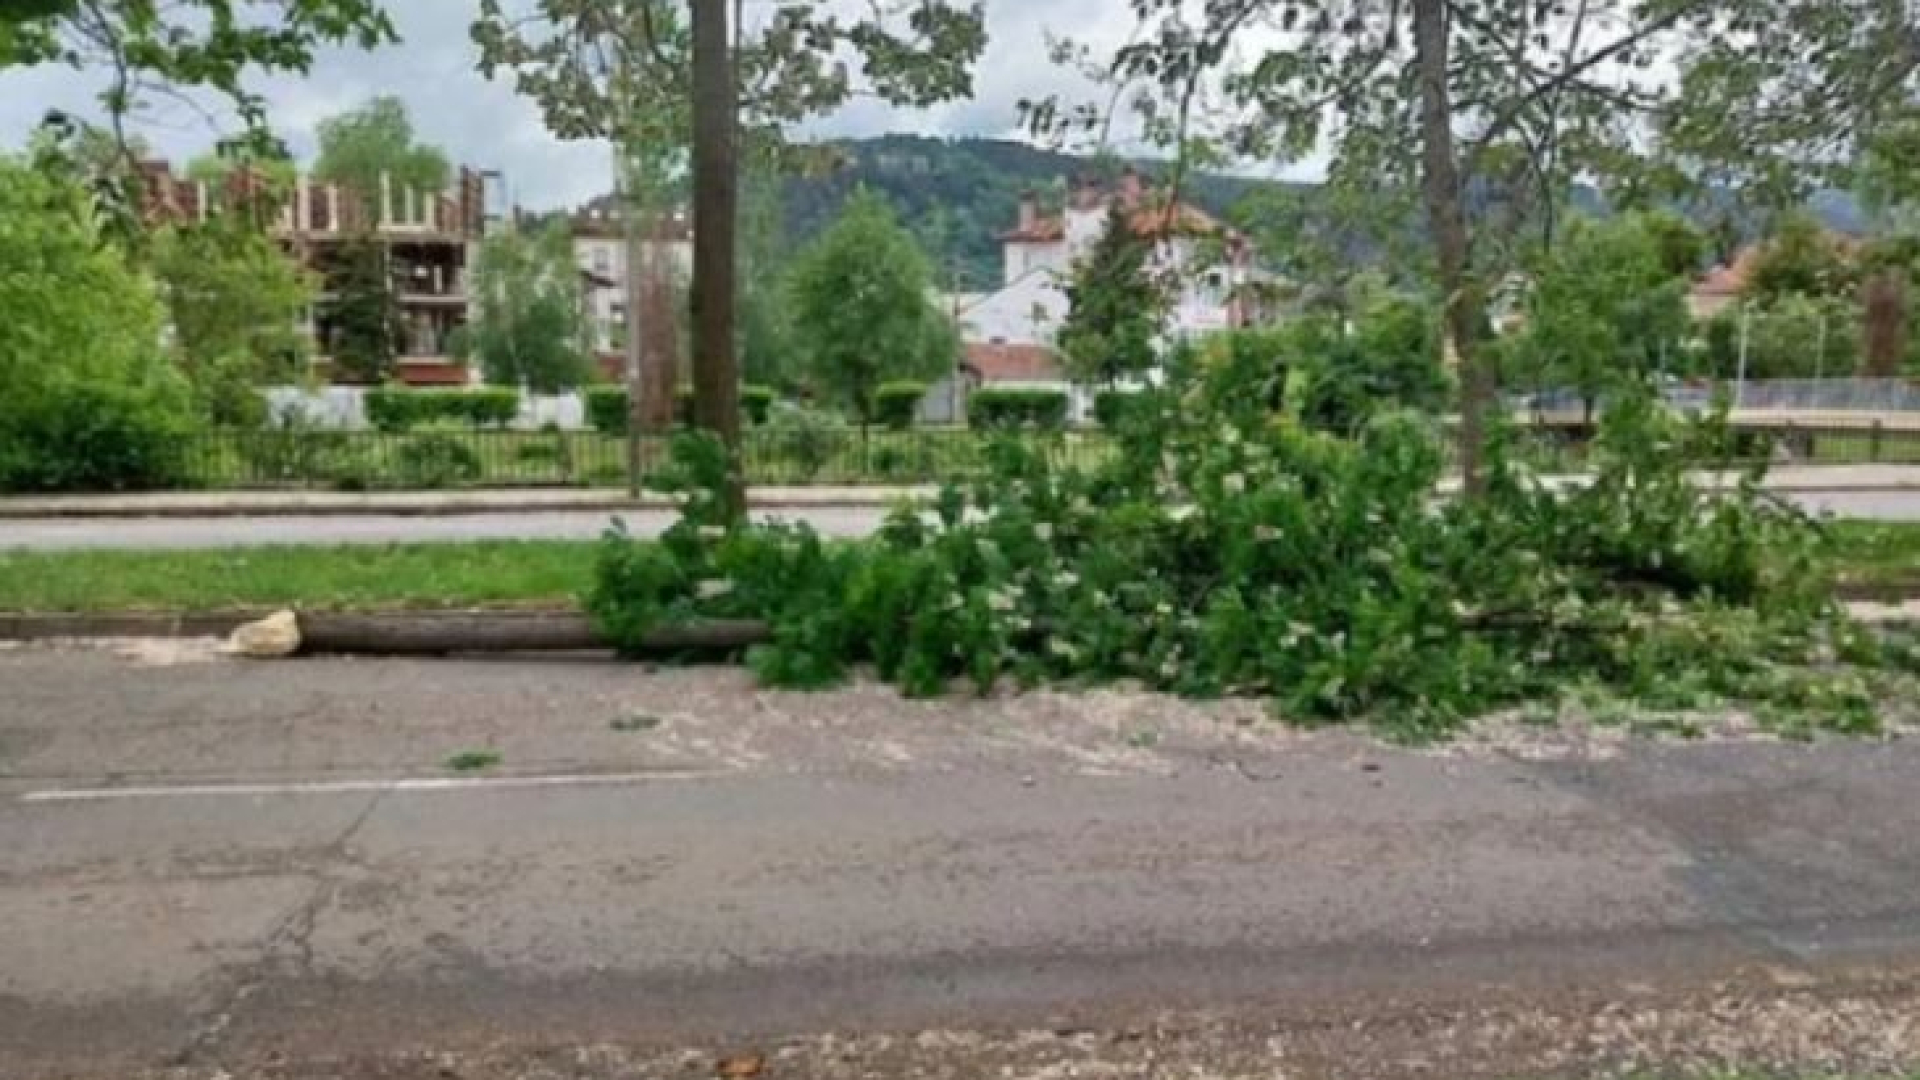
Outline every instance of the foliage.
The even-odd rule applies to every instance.
[[[331,360],[336,381],[369,384],[383,383],[392,373],[406,335],[384,248],[369,239],[356,239],[340,246],[336,271],[328,276],[331,295],[319,307],[322,343]]]
[[[885,426],[893,430],[907,430],[913,426],[918,416],[920,406],[928,390],[928,384],[916,381],[895,381],[881,384],[874,393],[875,417]]]
[[[316,295],[313,280],[276,243],[243,216],[222,214],[198,224],[174,225],[158,232],[151,250],[151,266],[167,309],[176,363],[192,385],[200,414],[217,426],[256,427],[266,416],[257,388],[268,381],[287,381],[303,373],[308,344],[298,327],[300,316]]]
[[[1706,358],[1711,374],[1729,380],[1739,375],[1743,320],[1747,351],[1746,376],[1751,379],[1831,377],[1852,374],[1858,367],[1857,311],[1849,300],[1836,297],[1819,298],[1800,294],[1782,294],[1768,304],[1722,310],[1705,328]]]
[[[402,433],[427,424],[452,424],[475,428],[504,428],[518,416],[521,404],[520,393],[504,388],[456,390],[413,389],[402,386],[387,386],[370,389],[364,394],[364,407],[369,424],[382,433]]]
[[[1159,287],[1150,272],[1151,243],[1135,234],[1129,211],[1116,199],[1111,203],[1104,229],[1089,254],[1074,269],[1065,290],[1070,309],[1055,342],[1067,358],[1069,370],[1079,381],[1111,386],[1123,379],[1143,376],[1154,367],[1164,301]]]
[[[837,443],[842,429],[833,417],[812,408],[797,406],[774,412],[767,426],[763,439],[774,453],[791,460],[795,465],[798,478],[801,482],[811,482],[825,466]]]
[[[37,398],[30,409],[11,408],[0,422],[0,492],[95,492],[159,489],[175,486],[182,474],[179,439],[186,427],[170,401],[133,387],[69,383]]]
[[[768,424],[777,396],[771,387],[755,385],[743,385],[740,389],[740,401],[743,414],[752,425],[760,426]]]
[[[1525,325],[1512,347],[1519,363],[1532,377],[1532,386],[1576,389],[1583,399],[1589,419],[1599,397],[1617,386],[1635,383],[1649,373],[1672,368],[1691,329],[1685,301],[1688,253],[1684,240],[1674,241],[1672,228],[1629,215],[1602,224],[1575,223],[1541,267],[1527,300]]]
[[[1812,218],[1803,213],[1788,216],[1771,239],[1762,244],[1743,293],[1744,298],[1767,304],[1787,294],[1815,297],[1839,296],[1851,293],[1856,282],[1856,271],[1848,252]]]
[[[162,310],[148,281],[131,270],[117,249],[103,242],[84,192],[75,184],[21,159],[0,156],[0,321],[0,463],[0,490],[106,490],[160,485],[178,469],[169,436],[188,427],[189,400],[185,385],[161,354]]]
[[[1065,390],[983,387],[972,392],[967,399],[968,424],[975,428],[1002,431],[1029,429],[1056,431],[1064,429],[1068,420],[1069,398]]]
[[[1135,416],[1152,401],[1139,391],[1100,390],[1093,397],[1093,414],[1100,427],[1109,433],[1122,434],[1135,420]]]
[[[248,131],[245,142],[267,149],[265,100],[247,85],[254,74],[306,73],[319,47],[347,44],[368,50],[397,38],[378,0],[307,0],[273,4],[269,17],[254,0],[189,0],[159,5],[149,0],[17,0],[0,8],[0,73],[11,67],[58,63],[78,69],[96,68],[107,72],[108,85],[99,95],[122,159],[131,160],[132,139],[125,130],[127,118],[139,109],[143,96],[158,91],[208,90],[231,102]]]
[[[627,391],[623,387],[593,386],[582,390],[584,409],[588,426],[603,435],[625,435],[628,429],[629,415]],[[777,395],[770,387],[744,384],[739,391],[742,415],[755,426],[767,424],[772,416]],[[690,387],[681,387],[676,390],[674,412],[677,421],[683,425],[691,423],[693,395]]]
[[[542,394],[558,394],[579,386],[589,375],[589,341],[578,268],[575,264],[570,231],[564,222],[556,221],[531,236],[511,227],[491,234],[481,243],[471,278],[473,318],[461,335],[461,351],[478,359],[489,383],[520,387]]]
[[[863,426],[874,418],[874,391],[888,379],[936,376],[952,368],[958,347],[954,332],[930,301],[928,267],[910,235],[898,225],[889,209],[875,196],[860,193],[849,205],[844,217],[798,256],[791,272],[792,312],[796,338],[804,352],[807,370],[821,390],[847,405]]]
[[[315,180],[337,184],[356,193],[370,209],[380,206],[382,176],[386,177],[394,199],[406,188],[434,195],[446,190],[451,180],[451,168],[443,150],[419,142],[404,104],[396,97],[383,95],[372,98],[362,107],[321,121],[318,128],[319,151],[311,172]]]
[[[1367,720],[1404,739],[1435,738],[1488,711],[1598,685],[1654,709],[1681,712],[1741,700],[1785,730],[1874,730],[1874,697],[1895,677],[1872,668],[1880,647],[1832,610],[1816,531],[1795,511],[1765,496],[1754,474],[1728,492],[1701,491],[1689,479],[1688,462],[1725,444],[1724,421],[1687,422],[1658,407],[1650,393],[1628,394],[1604,417],[1591,486],[1569,489],[1535,482],[1509,463],[1497,439],[1484,500],[1437,502],[1432,495],[1445,459],[1431,425],[1401,413],[1375,416],[1352,439],[1301,430],[1242,385],[1243,370],[1176,355],[1162,399],[1179,407],[1149,410],[1113,459],[1091,469],[1059,469],[1033,447],[1002,442],[983,478],[900,510],[869,545],[828,546],[804,527],[729,525],[718,511],[726,452],[701,435],[678,442],[665,486],[686,496],[686,515],[654,546],[608,536],[587,605],[609,641],[633,649],[659,626],[721,617],[764,620],[773,642],[747,658],[762,681],[785,686],[827,686],[863,663],[911,694],[940,694],[962,678],[984,693],[1006,680],[1100,684],[1123,679],[1189,695],[1262,694],[1298,723]]]
[[[439,489],[472,482],[481,476],[482,465],[474,449],[458,437],[457,429],[424,432],[410,437],[400,446],[396,458],[401,486],[410,489]]]
[[[582,391],[583,409],[587,423],[594,430],[604,435],[623,435],[627,433],[629,422],[629,399],[625,388],[606,386],[589,386]]]
[[[1827,164],[1849,162],[1901,94],[1886,93],[1920,70],[1904,6],[1875,0],[1702,0],[1684,3],[1596,0],[1575,5],[1494,0],[1418,0],[1384,5],[1368,0],[1251,0],[1194,6],[1181,0],[1141,0],[1132,5],[1137,24],[1110,58],[1068,44],[1059,51],[1107,81],[1107,104],[1062,111],[1059,101],[1025,102],[1029,126],[1043,133],[1105,135],[1120,104],[1133,108],[1139,129],[1183,163],[1283,165],[1325,155],[1330,185],[1370,199],[1384,213],[1401,215],[1417,193],[1423,207],[1436,295],[1442,298],[1447,337],[1461,370],[1462,465],[1470,495],[1484,491],[1486,440],[1496,409],[1496,375],[1485,345],[1487,296],[1533,250],[1552,248],[1575,180],[1595,183],[1615,206],[1652,205],[1710,182],[1780,205],[1799,196]]]

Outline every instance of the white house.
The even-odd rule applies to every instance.
[[[1129,167],[1114,192],[1105,192],[1097,181],[1082,181],[1073,192],[1060,216],[1042,215],[1031,191],[1022,198],[1016,226],[1001,235],[1004,261],[1002,287],[962,308],[959,325],[965,342],[1051,345],[1068,311],[1065,286],[1075,264],[1089,254],[1106,226],[1110,211],[1117,202],[1138,238],[1154,242],[1149,270],[1182,283],[1169,308],[1168,336],[1183,337],[1249,325],[1254,314],[1246,299],[1249,288],[1265,279],[1253,264],[1251,245],[1243,235],[1187,202],[1170,203],[1165,194],[1146,189],[1138,173]]]
[[[596,352],[618,369],[617,356],[628,324],[627,297],[628,263],[621,204],[615,196],[602,196],[587,203],[571,217],[574,252],[586,292],[586,307],[593,327]],[[692,257],[691,232],[685,215],[678,212],[660,219],[654,235],[642,241],[646,257],[658,259],[666,272],[683,281],[691,277]]]

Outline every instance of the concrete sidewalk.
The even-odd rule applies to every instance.
[[[617,489],[543,488],[361,493],[322,491],[262,491],[172,492],[95,495],[20,496],[0,498],[0,519],[331,516],[447,516],[567,512],[607,512],[675,509],[678,500],[649,492],[636,501]],[[901,498],[932,493],[932,486],[823,486],[755,487],[748,495],[754,509],[790,509],[886,506]],[[1920,470],[1916,470],[1915,486],[1920,489]]]

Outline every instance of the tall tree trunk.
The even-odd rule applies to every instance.
[[[1473,495],[1484,489],[1482,462],[1489,406],[1494,396],[1494,376],[1477,341],[1483,304],[1477,288],[1470,279],[1469,247],[1457,153],[1452,126],[1453,114],[1448,77],[1450,58],[1447,0],[1413,0],[1415,61],[1420,87],[1420,117],[1423,169],[1423,195],[1437,257],[1439,280],[1444,295],[1446,330],[1461,372],[1460,425],[1460,458],[1466,492]]]
[[[1908,289],[1903,270],[1888,267],[1869,278],[1863,286],[1863,355],[1862,374],[1871,377],[1888,377],[1897,375],[1904,364],[1908,342]]]
[[[734,71],[730,57],[727,0],[691,0],[694,246],[694,266],[691,296],[693,340],[694,410],[696,424],[720,436],[731,458],[728,505],[735,517],[744,516],[744,489],[740,480],[740,412],[734,325],[737,188],[736,152],[737,124]]]
[[[675,312],[671,265],[664,255],[667,245],[666,219],[657,213],[649,214],[646,226],[647,242],[637,250],[639,287],[635,310],[638,320],[634,327],[640,348],[641,430],[655,434],[669,430],[675,421],[677,388],[679,380],[679,327]]]

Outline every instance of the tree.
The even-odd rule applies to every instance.
[[[1742,309],[1730,309],[1717,316],[1706,330],[1707,358],[1715,375],[1729,380],[1741,373],[1741,340],[1746,337],[1744,375],[1750,379],[1811,378],[1850,374],[1859,365],[1858,314],[1853,298],[1786,293],[1764,302],[1754,300]]]
[[[864,191],[857,193],[839,221],[798,255],[790,275],[795,334],[814,383],[851,409],[864,429],[873,419],[873,393],[883,381],[935,377],[952,369],[956,345],[946,320],[929,298],[929,272],[923,255],[883,201]]]
[[[654,0],[539,0],[534,14],[506,14],[499,0],[485,0],[473,29],[483,71],[512,70],[521,89],[538,99],[552,129],[566,137],[610,136],[627,159],[642,150],[657,160],[673,160],[679,148],[691,159],[695,203],[695,265],[692,289],[696,421],[728,442],[736,510],[743,511],[738,458],[738,358],[735,346],[736,145],[742,135],[778,142],[782,126],[829,111],[859,90],[897,105],[921,107],[970,93],[970,65],[985,46],[983,6],[940,0],[872,4],[852,18],[817,0],[782,3],[751,37],[737,21],[730,33],[726,0],[691,0],[691,18],[682,30],[673,5]],[[855,86],[847,54],[858,55],[867,85]],[[649,103],[665,103],[665,126],[649,123]]]
[[[333,295],[321,306],[323,347],[327,348],[337,379],[363,384],[378,384],[391,376],[407,334],[394,290],[385,248],[370,239],[355,239],[341,245],[336,272],[328,276]]]
[[[219,426],[251,426],[264,417],[264,408],[256,388],[273,378],[287,379],[300,371],[308,346],[297,325],[302,313],[313,301],[316,283],[268,236],[247,217],[238,213],[217,215],[202,223],[170,226],[156,235],[150,263],[166,306],[175,361],[192,386],[201,414]]]
[[[1667,245],[1665,227],[1635,215],[1600,223],[1579,222],[1572,226],[1540,270],[1527,302],[1526,326],[1513,348],[1521,366],[1532,372],[1541,386],[1577,389],[1583,402],[1583,419],[1590,424],[1598,399],[1607,391],[1629,384],[1677,361],[1690,329],[1685,297],[1687,279]]]
[[[309,71],[317,47],[347,43],[369,49],[398,39],[378,0],[191,0],[162,4],[147,0],[14,0],[0,8],[0,68],[58,63],[78,69],[95,68],[106,70],[109,83],[99,96],[122,159],[132,162],[127,121],[151,95],[209,89],[232,103],[252,138],[266,140],[265,100],[247,86],[250,75]]]
[[[532,234],[509,228],[489,236],[481,245],[472,276],[473,320],[462,335],[461,352],[477,357],[489,383],[527,387],[537,393],[554,394],[577,388],[587,377],[587,340],[579,273],[573,257],[570,233],[563,221]]]
[[[1085,260],[1075,267],[1066,290],[1070,308],[1056,339],[1072,374],[1080,380],[1112,386],[1123,378],[1145,375],[1156,364],[1156,341],[1162,329],[1163,298],[1148,265],[1152,244],[1136,234],[1130,214],[1116,200],[1110,207],[1104,230]]]
[[[133,270],[117,247],[102,242],[86,192],[53,163],[0,155],[0,267],[0,367],[0,490],[97,489],[147,485],[167,480],[177,459],[177,435],[188,427],[188,397],[182,381],[161,354],[162,311],[150,281]]]
[[[1811,217],[1802,212],[1786,216],[1771,239],[1761,246],[1743,294],[1747,298],[1766,303],[1788,294],[1818,297],[1842,295],[1853,291],[1857,274],[1849,254]]]
[[[1776,198],[1819,176],[1793,163],[1840,161],[1920,63],[1903,5],[1877,0],[1583,0],[1576,4],[1467,0],[1236,0],[1195,7],[1183,0],[1139,0],[1133,6],[1142,23],[1107,68],[1141,113],[1146,132],[1188,159],[1195,145],[1219,147],[1238,158],[1291,160],[1329,150],[1331,184],[1419,191],[1438,293],[1444,298],[1448,337],[1461,366],[1463,465],[1470,490],[1479,489],[1481,444],[1496,390],[1493,367],[1483,356],[1487,285],[1505,277],[1530,247],[1551,248],[1573,180],[1590,181],[1617,204],[1645,202],[1680,185],[1711,180]],[[1103,108],[1063,115],[1053,101],[1028,106],[1035,127],[1104,130]],[[1678,65],[1678,79],[1657,62]]]
[[[319,151],[311,173],[316,180],[338,184],[358,194],[368,206],[378,206],[383,175],[395,194],[406,189],[438,194],[450,184],[451,168],[443,150],[417,142],[414,127],[402,101],[393,96],[377,96],[358,109],[321,121],[318,130]]]

